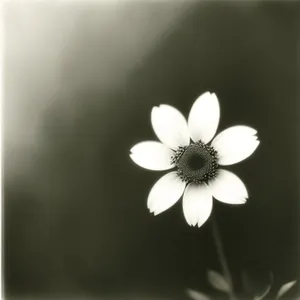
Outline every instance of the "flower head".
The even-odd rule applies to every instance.
[[[242,125],[230,127],[221,132],[213,139],[216,133],[220,116],[220,109],[217,97],[214,93],[206,92],[199,97],[192,106],[187,122],[183,115],[174,107],[167,105],[161,105],[152,109],[151,120],[154,131],[160,142],[154,141],[146,141],[136,144],[131,150],[130,157],[135,163],[144,168],[158,171],[176,169],[161,177],[154,185],[149,194],[147,202],[148,209],[155,215],[160,214],[172,206],[183,196],[183,212],[188,225],[199,227],[204,224],[211,214],[213,202],[213,198],[228,204],[244,204],[248,196],[247,188],[239,177],[220,167],[237,163],[249,157],[255,150],[259,144],[255,129]]]

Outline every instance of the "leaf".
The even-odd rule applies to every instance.
[[[242,284],[243,288],[247,293],[251,293],[253,288],[252,287],[252,283],[249,277],[249,275],[246,271],[242,271],[241,276],[242,280]]]
[[[273,276],[272,272],[269,273],[270,281],[269,285],[265,288],[264,292],[259,295],[255,296],[254,299],[255,300],[261,300],[270,292],[273,282]]]
[[[283,284],[279,290],[277,294],[276,299],[279,299],[281,297],[287,292],[295,285],[296,281],[297,280],[293,281]]]
[[[254,300],[261,300],[270,292],[271,286],[272,285],[268,285],[265,290],[261,295],[258,295],[254,297]]]
[[[210,300],[210,298],[206,295],[195,290],[189,289],[187,289],[187,293],[190,298],[194,300]]]
[[[210,270],[208,272],[208,280],[211,285],[216,289],[220,291],[226,292],[226,293],[230,292],[230,286],[226,279],[220,274],[214,271]]]

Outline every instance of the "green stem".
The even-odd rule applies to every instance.
[[[223,270],[224,275],[228,282],[230,289],[228,293],[230,300],[237,300],[233,290],[233,283],[231,274],[228,265],[224,251],[221,238],[218,227],[217,223],[214,217],[212,215],[212,224],[213,236],[215,243],[217,251],[218,256]]]

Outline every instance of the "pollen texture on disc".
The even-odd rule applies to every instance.
[[[217,153],[212,147],[207,145],[200,141],[185,147],[180,147],[175,153],[172,159],[172,162],[175,163],[178,168],[178,174],[180,178],[184,181],[188,183],[192,182],[195,183],[203,183],[208,181],[216,177],[218,168],[217,159]]]

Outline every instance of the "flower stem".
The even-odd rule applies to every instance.
[[[233,290],[233,283],[231,274],[228,265],[224,251],[220,234],[216,220],[212,215],[212,224],[213,236],[215,243],[217,251],[218,257],[220,261],[223,271],[224,275],[228,282],[230,289],[228,293],[230,300],[237,300]]]

